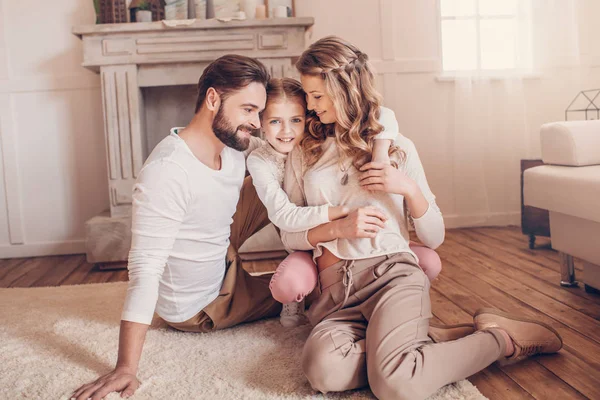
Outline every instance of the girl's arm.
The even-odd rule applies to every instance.
[[[392,142],[391,140],[387,139],[375,139],[374,142],[373,152],[372,157],[372,161],[385,164],[390,164],[390,160],[389,158],[388,151]]]
[[[329,241],[334,239],[333,234],[332,223],[328,223],[312,229],[299,232],[289,232],[283,229],[280,232],[281,239],[286,249],[291,250],[313,250],[318,242],[323,241]],[[288,154],[284,177],[284,192],[289,196],[289,200],[298,207],[302,207],[306,205],[303,183],[301,160],[295,160],[295,149]],[[308,239],[312,237],[312,242]]]
[[[399,128],[394,112],[390,109],[384,107],[380,107],[380,115],[378,122],[383,125],[383,131],[378,134],[374,137],[374,144],[373,148],[372,161],[386,164],[390,164],[390,161],[388,153],[390,146],[399,134]]]
[[[379,140],[387,139],[393,142],[399,135],[399,128],[398,123],[396,119],[395,114],[391,109],[384,107],[380,107],[380,115],[378,121],[383,126],[383,130],[378,134],[374,136],[374,139]]]
[[[326,205],[310,207],[300,207],[290,201],[287,195],[280,185],[273,171],[274,166],[271,161],[264,159],[259,155],[255,153],[250,155],[247,161],[247,166],[249,171],[252,176],[253,182],[259,197],[267,209],[269,218],[273,224],[282,230],[289,232],[301,232],[343,217],[347,215],[349,211],[346,207],[339,206],[337,207]]]
[[[385,222],[387,219],[381,211],[373,207],[368,206],[353,210],[349,215],[343,218],[306,230],[298,232],[288,232],[284,230],[280,231],[282,241],[287,250],[313,250],[320,243],[328,242],[340,238],[372,238],[376,236],[378,230],[384,227]],[[305,197],[303,189],[302,175],[298,163],[295,164],[288,159],[288,164],[286,170],[284,185],[285,191],[289,196],[289,200],[299,207],[305,206]]]

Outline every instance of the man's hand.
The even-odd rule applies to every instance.
[[[139,388],[140,383],[136,376],[134,371],[124,368],[118,367],[111,372],[99,378],[95,381],[82,386],[73,393],[70,399],[85,400],[89,399],[96,400],[100,400],[112,392],[120,392],[122,398],[126,398],[134,394],[134,392]]]
[[[363,172],[358,176],[360,185],[364,188],[370,191],[382,191],[401,195],[407,197],[411,196],[419,189],[414,181],[401,171],[388,164],[374,162],[370,162],[362,166],[359,170]]]
[[[361,238],[374,238],[379,230],[385,227],[385,222],[388,218],[379,209],[370,206],[353,210],[349,215],[341,219],[335,221],[335,236],[338,238],[350,239]]]

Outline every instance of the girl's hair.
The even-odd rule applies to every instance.
[[[271,78],[266,86],[267,100],[267,104],[265,110],[268,104],[273,102],[292,101],[298,102],[306,110],[307,105],[306,102],[306,95],[301,85],[297,80],[290,78]]]
[[[302,75],[318,76],[324,80],[327,93],[332,100],[336,113],[336,124],[322,124],[314,113],[309,113],[307,120],[307,133],[300,144],[308,167],[312,165],[319,159],[322,152],[321,144],[330,136],[334,136],[343,158],[350,158],[357,169],[371,159],[373,147],[373,137],[382,131],[383,127],[378,121],[380,113],[381,96],[375,88],[373,71],[367,55],[351,44],[336,36],[328,36],[312,44],[300,57],[295,66]],[[403,155],[396,146],[390,146],[389,155],[397,154],[400,159]]]

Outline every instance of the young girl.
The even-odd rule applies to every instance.
[[[267,89],[267,103],[261,117],[262,131],[267,142],[260,148],[251,153],[247,160],[247,166],[259,197],[267,209],[269,218],[279,229],[289,232],[301,232],[346,216],[352,210],[347,207],[326,205],[310,207],[298,207],[290,201],[282,188],[286,156],[304,136],[306,117],[306,96],[299,81],[288,78],[270,80]],[[314,289],[317,281],[317,270],[309,252],[294,252],[280,264],[271,281],[270,286],[273,297],[284,305],[280,320],[283,326],[295,326],[303,322],[304,297]],[[378,121],[385,129],[374,137],[373,154],[373,161],[389,164],[388,151],[391,143],[397,136],[398,129],[394,114],[391,110],[381,107]],[[421,266],[432,280],[439,272],[442,266],[439,258],[433,250],[417,245],[410,245],[422,260]]]

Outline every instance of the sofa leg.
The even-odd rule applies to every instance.
[[[535,235],[530,234],[529,237],[529,247],[530,249],[534,249],[535,247],[535,243],[536,239]]]
[[[575,279],[575,274],[574,261],[572,256],[562,252],[560,252],[560,257],[561,263],[560,261],[561,280],[560,285],[566,287],[571,287],[578,286],[578,282]]]

